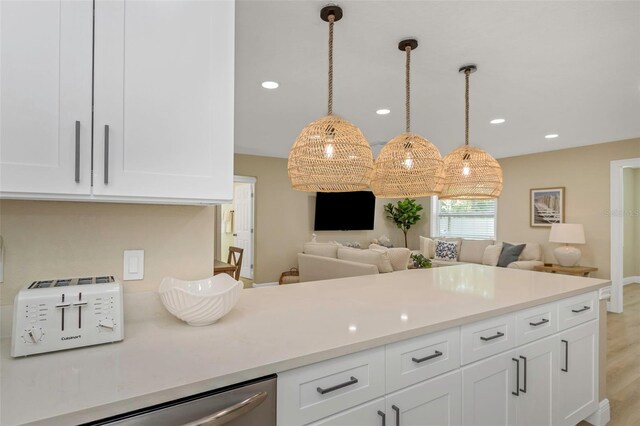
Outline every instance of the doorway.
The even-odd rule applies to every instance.
[[[254,199],[256,178],[244,176],[234,176],[234,195],[232,203],[219,206],[216,230],[216,257],[226,263],[230,246],[238,247],[243,249],[243,256],[240,277],[253,281],[254,275]]]
[[[629,238],[637,238],[638,232],[629,232],[631,219],[638,223],[638,207],[636,207],[640,201],[635,201],[635,205],[632,209],[629,204],[629,193],[625,198],[625,176],[629,169],[636,169],[640,174],[640,158],[612,161],[610,166],[611,204],[610,209],[611,235],[611,274],[612,288],[611,299],[607,307],[610,312],[623,313],[624,283],[636,282],[637,276],[627,276],[625,281],[625,256],[625,251],[629,253],[629,246],[634,243]],[[640,188],[636,188],[636,193],[640,192]],[[637,252],[638,247],[630,251]],[[628,226],[625,232],[625,221]]]

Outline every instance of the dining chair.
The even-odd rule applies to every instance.
[[[240,275],[242,263],[243,255],[243,248],[235,247],[230,245],[227,263],[236,266],[236,271],[235,269],[234,277],[236,280],[240,280]]]

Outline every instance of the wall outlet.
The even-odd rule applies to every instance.
[[[125,250],[123,258],[124,258],[123,273],[123,281],[136,280],[142,280],[144,277],[144,250]]]

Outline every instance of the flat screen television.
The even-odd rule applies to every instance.
[[[357,192],[327,193],[318,192],[316,200],[314,231],[361,230],[374,230],[375,202],[375,195],[370,191],[359,191]]]

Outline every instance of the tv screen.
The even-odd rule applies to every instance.
[[[319,231],[354,230],[374,230],[375,197],[371,191],[360,191],[358,192],[328,193],[317,192],[315,215],[315,223],[314,230]]]

